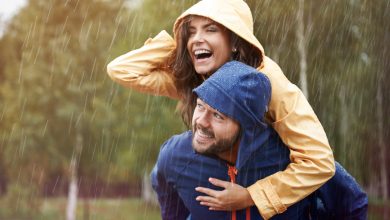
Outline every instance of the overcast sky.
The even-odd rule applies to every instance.
[[[26,0],[0,0],[0,15],[2,20],[7,19],[8,19],[17,12],[18,9],[25,4],[26,4]]]
[[[2,35],[4,26],[3,23],[12,17],[18,10],[21,7],[25,5],[27,1],[25,0],[0,0],[0,38]]]

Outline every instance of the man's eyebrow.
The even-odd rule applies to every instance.
[[[213,108],[211,108],[215,111],[213,113],[219,114],[220,115],[224,117],[225,119],[227,116],[225,114]]]

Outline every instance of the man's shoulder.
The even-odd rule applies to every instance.
[[[183,166],[194,157],[195,154],[192,148],[192,132],[189,131],[173,136],[164,143],[161,147],[159,155],[157,161],[157,166],[161,173],[166,174],[166,179],[169,175],[170,177],[174,176],[178,173],[178,169]]]
[[[159,155],[159,161],[164,160],[171,160],[175,158],[176,157],[180,157],[186,154],[186,153],[190,153],[193,151],[192,148],[192,133],[191,131],[187,131],[180,134],[176,135],[175,135],[168,139],[161,147]]]
[[[179,150],[192,149],[191,144],[192,146],[192,133],[191,131],[187,131],[180,134],[175,135],[168,139],[162,146],[161,150]]]

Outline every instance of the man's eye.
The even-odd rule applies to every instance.
[[[214,113],[214,117],[218,119],[222,120],[223,118],[220,114],[216,113]]]

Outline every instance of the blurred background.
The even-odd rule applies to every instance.
[[[158,207],[151,193],[148,175],[156,160],[160,145],[171,136],[186,129],[175,109],[177,102],[168,98],[145,95],[117,85],[106,75],[106,65],[117,56],[143,45],[146,39],[154,36],[163,29],[171,33],[173,24],[177,16],[196,1],[144,0],[26,0],[12,1],[0,0],[0,219],[160,219]],[[390,0],[363,0],[303,1],[247,0],[255,20],[255,33],[265,49],[265,53],[279,63],[287,77],[301,88],[324,126],[336,158],[356,179],[369,194],[369,219],[390,219],[389,184],[390,103]]]

